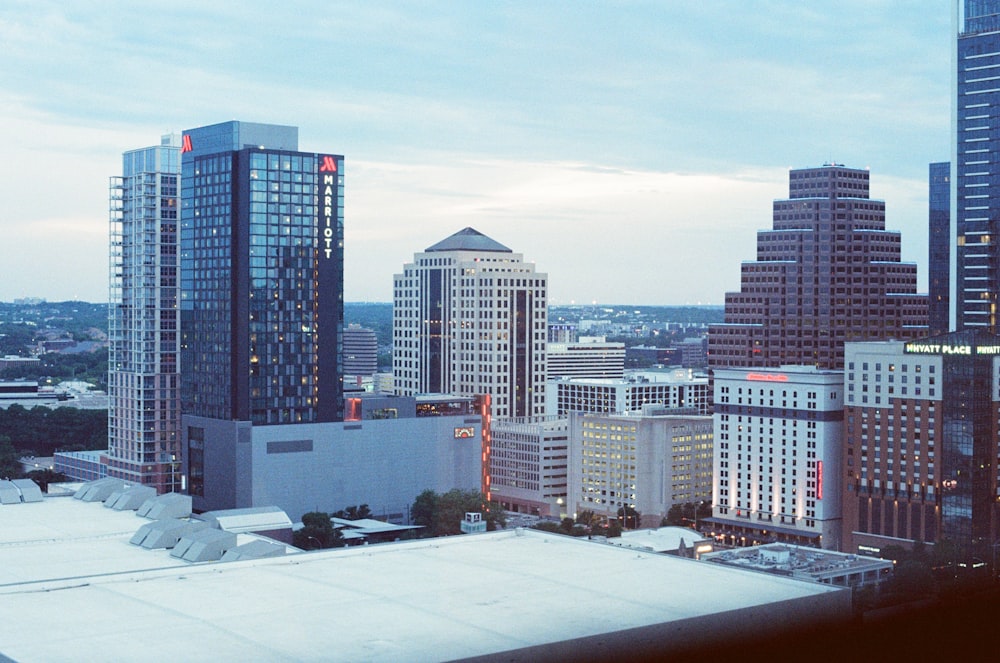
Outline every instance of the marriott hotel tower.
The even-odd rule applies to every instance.
[[[184,433],[191,495],[206,498],[206,505],[233,503],[223,495],[210,496],[213,487],[205,484],[205,475],[218,476],[217,468],[205,468],[206,459],[235,459],[240,451],[236,442],[251,434],[246,428],[343,421],[341,354],[343,318],[343,156],[298,151],[298,130],[294,127],[232,121],[184,131],[181,140],[181,218],[180,243],[181,391]]]

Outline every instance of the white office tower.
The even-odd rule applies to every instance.
[[[108,475],[155,488],[161,493],[182,490],[178,356],[178,245],[180,137],[167,135],[158,146],[124,152],[122,174],[110,178],[109,428]]]
[[[394,276],[393,363],[397,394],[441,393],[467,396],[490,395],[493,417],[524,417],[544,414],[545,394],[547,315],[547,274],[536,273],[534,264],[524,262],[522,256],[471,228],[467,228],[414,255],[414,261],[404,265],[403,273]]]
[[[842,372],[801,366],[784,366],[779,368],[757,369],[716,368],[714,375],[715,437],[713,496],[713,517],[701,521],[713,524],[713,534],[724,535],[726,543],[744,546],[777,541],[839,550],[842,518],[841,495],[842,476],[841,461],[844,377]]]

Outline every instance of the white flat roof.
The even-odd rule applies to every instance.
[[[678,549],[682,539],[689,550],[696,542],[711,538],[692,529],[678,526],[665,526],[661,528],[626,531],[619,537],[608,539],[609,544],[635,548],[644,547],[656,552],[673,551]]]
[[[240,562],[189,564],[170,558],[166,551],[144,550],[126,541],[146,519],[65,497],[34,503],[0,507],[0,654],[16,660],[133,660],[138,657],[154,660],[437,660],[470,657],[613,632],[840,591],[826,586],[528,530],[506,531],[322,551]]]

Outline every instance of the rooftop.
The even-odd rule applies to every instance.
[[[462,230],[435,244],[424,250],[428,252],[459,251],[478,251],[512,253],[512,250],[470,227],[466,227]]]
[[[249,561],[184,563],[162,552],[130,545],[127,540],[144,520],[134,515],[67,498],[48,498],[41,502],[0,507],[0,655],[20,661],[65,659],[70,651],[79,660],[131,660],[140,652],[159,660],[436,660],[486,656],[600,636],[600,644],[629,643],[638,629],[658,642],[692,644],[740,631],[747,610],[763,609],[779,625],[807,613],[842,619],[851,609],[848,593],[831,587],[527,530],[506,531],[311,552]],[[552,655],[552,650],[534,650],[537,658]]]
[[[777,543],[715,552],[704,555],[701,559],[738,567],[775,573],[786,573],[792,576],[820,580],[831,577],[868,571],[887,571],[893,568],[893,562],[889,560],[814,548]]]

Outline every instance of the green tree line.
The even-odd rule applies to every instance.
[[[18,404],[14,404],[5,409],[0,409],[0,439],[6,439],[19,455],[32,455],[38,457],[52,456],[55,451],[68,451],[106,449],[108,439],[107,410],[89,410],[67,407],[52,408],[38,406],[28,409]]]

